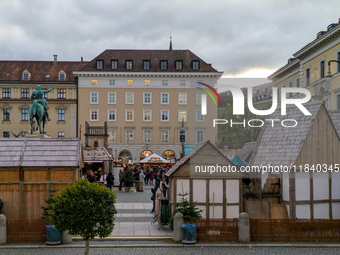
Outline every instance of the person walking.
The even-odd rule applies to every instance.
[[[111,191],[112,189],[112,187],[114,183],[114,177],[110,171],[107,177],[106,178],[107,186]]]
[[[154,178],[155,178],[153,170],[150,170],[150,182],[152,186],[154,183]]]
[[[148,185],[149,183],[150,174],[149,176],[149,170],[146,170],[145,177],[145,185]]]
[[[139,178],[140,184],[140,190],[142,193],[143,189],[144,179],[144,175],[143,170],[140,170]]]
[[[123,173],[122,169],[120,169],[119,176],[119,188],[120,192],[122,189],[122,183]]]
[[[155,207],[156,192],[159,187],[159,182],[156,181],[154,184],[154,186],[155,187],[151,188],[152,195],[151,199],[153,202],[153,208],[151,212],[152,213],[154,213]]]

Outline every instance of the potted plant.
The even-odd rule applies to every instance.
[[[189,202],[187,198],[186,197],[190,194],[187,192],[185,193],[180,193],[177,195],[181,197],[180,202],[175,204],[175,209],[169,223],[170,226],[173,226],[173,221],[174,215],[178,212],[182,214],[184,222],[186,223],[201,219],[201,212],[203,212],[203,210],[198,209],[196,206],[196,202]],[[196,243],[196,225],[194,224],[183,224],[182,227],[185,231],[183,235],[183,239],[182,242],[184,243],[191,244]]]
[[[125,167],[123,172],[122,181],[124,185],[126,193],[127,192],[129,192],[131,187],[133,187],[133,186],[135,182],[134,177],[133,179],[133,174],[129,167]]]

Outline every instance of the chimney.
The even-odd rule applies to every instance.
[[[83,62],[83,57],[81,57],[81,62]]]
[[[57,56],[59,55],[53,55],[54,57],[54,63],[57,63]]]

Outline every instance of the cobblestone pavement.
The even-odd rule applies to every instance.
[[[332,248],[328,247],[322,248],[305,248],[283,247],[251,247],[253,248],[245,247],[170,247],[158,248],[160,247],[148,248],[141,247],[135,248],[90,248],[90,254],[93,255],[120,254],[125,255],[165,255],[169,254],[174,255],[180,254],[187,255],[224,254],[232,255],[235,254],[246,254],[251,255],[260,254],[262,255],[273,254],[277,255],[282,254],[308,255],[315,254],[340,254],[340,248]],[[64,255],[76,255],[84,254],[84,248],[52,248],[28,249],[0,249],[0,255]]]

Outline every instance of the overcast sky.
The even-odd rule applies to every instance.
[[[272,72],[286,64],[288,58],[299,49],[316,38],[317,31],[325,30],[330,23],[338,23],[340,0],[293,0],[211,0],[207,1],[195,0],[130,0],[123,1],[103,0],[0,0],[0,60],[53,60],[53,54],[58,54],[58,60],[78,61],[82,57],[89,61],[106,49],[168,49],[170,30],[173,36],[173,49],[189,49],[208,63],[212,63],[213,67],[227,75],[249,77],[267,76]]]

